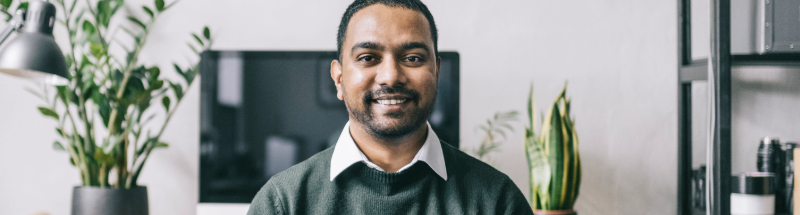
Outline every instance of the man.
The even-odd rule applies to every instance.
[[[436,94],[440,62],[437,52],[437,32],[433,18],[425,5],[418,0],[357,0],[348,7],[339,26],[338,41],[339,59],[331,62],[331,76],[337,88],[337,97],[345,102],[350,120],[345,126],[336,145],[272,177],[254,198],[248,214],[513,214],[532,214],[531,208],[518,188],[506,175],[439,140],[426,120],[432,110]]]

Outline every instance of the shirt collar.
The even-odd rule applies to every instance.
[[[331,159],[330,174],[330,180],[333,181],[339,174],[352,165],[358,162],[363,162],[372,168],[383,171],[380,167],[369,161],[357,146],[352,137],[349,130],[350,121],[345,126],[337,142]],[[446,181],[447,179],[447,173],[441,144],[438,137],[432,129],[429,123],[426,123],[428,128],[428,134],[426,139],[422,146],[410,163],[400,169],[398,172],[402,171],[419,161],[423,161],[432,168],[434,172]]]

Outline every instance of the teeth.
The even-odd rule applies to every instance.
[[[379,104],[388,105],[401,104],[405,102],[405,99],[385,99],[381,100],[377,100],[377,101]]]

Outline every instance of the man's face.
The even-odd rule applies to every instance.
[[[428,21],[422,13],[401,7],[391,7],[381,4],[376,4],[366,7],[355,13],[348,24],[347,31],[341,49],[341,61],[332,61],[331,74],[338,91],[337,98],[344,100],[350,114],[351,124],[356,123],[362,125],[373,136],[385,139],[397,139],[407,136],[424,124],[433,107],[436,94],[439,66],[439,60],[435,53]]]

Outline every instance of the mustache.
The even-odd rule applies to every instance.
[[[416,100],[420,94],[415,90],[407,88],[403,86],[399,86],[391,87],[387,85],[381,85],[380,88],[369,91],[365,93],[364,98],[364,102],[368,103],[376,98],[389,94],[398,95],[402,96],[407,97],[411,100]]]

